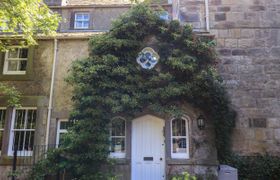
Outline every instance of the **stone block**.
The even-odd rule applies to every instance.
[[[236,48],[237,46],[237,39],[225,39],[225,47],[230,48]]]
[[[267,126],[267,119],[265,118],[250,118],[249,121],[249,127],[256,128],[266,128]]]
[[[274,129],[274,137],[276,140],[280,140],[280,128],[278,129]]]
[[[226,19],[226,14],[224,13],[216,13],[215,16],[215,21],[225,21]]]
[[[270,118],[266,119],[268,120],[268,127],[271,128],[280,128],[280,118]]]
[[[241,38],[254,38],[254,34],[255,34],[253,29],[241,29]]]
[[[263,141],[267,139],[266,136],[266,134],[264,130],[262,129],[255,129],[255,139],[258,141]]]
[[[220,6],[222,7],[217,7],[217,11],[220,12],[229,12],[231,10],[230,6]]]
[[[247,55],[247,51],[243,49],[233,49],[232,51],[232,55],[235,56],[243,56]]]
[[[246,48],[253,47],[253,40],[251,39],[238,39],[238,47],[241,48]]]
[[[227,30],[222,29],[224,30],[219,30],[218,33],[218,38],[228,38],[229,36],[229,31]]]
[[[265,6],[257,5],[253,5],[255,6],[250,6],[249,9],[253,11],[265,11],[266,9],[266,7]]]
[[[241,30],[239,29],[230,29],[229,32],[229,37],[232,38],[240,38],[241,36]]]
[[[232,52],[231,53],[231,49],[221,48],[223,49],[218,49],[218,54],[222,56],[231,56]]]

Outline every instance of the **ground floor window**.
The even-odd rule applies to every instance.
[[[69,125],[69,121],[64,119],[65,120],[59,120],[57,126],[57,132],[56,141],[56,145],[57,147],[63,143],[63,136],[68,132],[67,130]]]
[[[21,108],[19,109],[14,109],[13,111],[11,127],[11,131],[9,145],[9,150],[8,155],[12,156],[15,149],[17,149],[18,153],[18,156],[32,156],[33,149],[34,143],[34,139],[36,122],[36,118],[37,112],[36,108]]]
[[[126,146],[126,120],[120,117],[115,117],[117,118],[112,119],[110,131],[110,143],[111,141],[110,150],[110,157],[117,158],[125,158]]]
[[[0,154],[1,156],[2,144],[4,131],[4,127],[6,114],[6,109],[4,108],[0,108]]]
[[[178,158],[185,159],[189,158],[189,145],[188,140],[189,142],[188,133],[188,120],[184,118],[176,118],[171,121],[171,157],[174,158]]]

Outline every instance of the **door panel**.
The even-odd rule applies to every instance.
[[[150,115],[146,115],[136,119],[132,123],[132,180],[165,180],[165,148],[163,132],[164,128],[164,120]]]

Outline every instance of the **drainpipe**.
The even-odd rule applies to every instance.
[[[52,72],[51,79],[50,92],[49,101],[48,110],[47,119],[46,136],[45,144],[46,146],[46,150],[48,150],[49,134],[50,129],[48,128],[50,128],[50,124],[52,108],[53,95],[54,85],[55,72],[56,68],[57,54],[57,49],[58,51],[57,44],[57,40],[55,37],[54,42],[54,50],[53,61]]]
[[[206,30],[208,33],[210,31],[209,20],[209,0],[205,0],[205,16]]]

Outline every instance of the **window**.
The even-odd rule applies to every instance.
[[[6,112],[6,109],[4,108],[0,108],[0,155],[1,153],[2,143],[3,139],[4,127]]]
[[[28,48],[15,48],[13,49],[7,50],[5,56],[4,66],[3,70],[3,74],[15,74],[19,75],[22,74],[26,74],[27,65],[28,57]]]
[[[89,13],[75,13],[75,17],[74,28],[77,29],[88,29],[89,27]]]
[[[64,142],[62,140],[64,134],[68,132],[67,131],[69,125],[69,121],[67,120],[59,120],[57,126],[57,132],[56,141],[56,145],[57,147]]]
[[[188,126],[188,122],[186,119],[182,118],[176,118],[171,121],[171,157],[174,158],[180,158],[185,159],[189,158],[189,153]]]
[[[19,109],[14,109],[12,117],[11,130],[9,145],[9,150],[8,154],[11,156],[13,155],[13,151],[17,148],[18,152],[18,156],[32,156],[34,143],[34,139],[36,120],[36,116],[37,112],[36,108],[23,108]]]
[[[125,153],[126,149],[125,145],[126,137],[126,120],[120,117],[115,117],[117,118],[112,119],[110,131],[110,143],[111,141],[110,150],[110,156],[114,158],[125,158]]]

